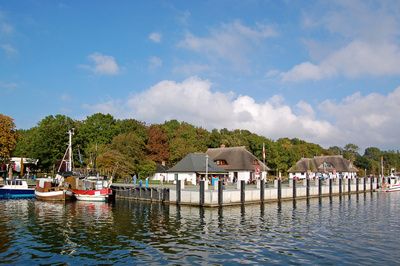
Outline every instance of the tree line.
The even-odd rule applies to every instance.
[[[325,149],[319,145],[298,139],[281,138],[277,140],[273,140],[242,129],[229,130],[225,128],[220,130],[214,129],[210,132],[203,128],[175,120],[166,121],[162,124],[152,124],[148,125],[144,122],[133,119],[118,120],[109,114],[96,113],[81,121],[72,119],[64,115],[51,115],[38,122],[36,126],[26,130],[16,130],[12,118],[2,115],[0,117],[1,134],[0,139],[0,159],[5,160],[11,156],[32,158],[39,159],[38,168],[43,172],[49,172],[60,163],[68,144],[68,136],[67,131],[74,129],[74,135],[72,139],[75,168],[92,166],[95,156],[97,168],[110,169],[118,162],[117,177],[125,177],[135,174],[146,176],[155,172],[157,164],[164,163],[169,166],[173,166],[188,154],[194,152],[204,153],[208,148],[218,148],[223,144],[227,147],[245,146],[247,150],[263,161],[263,144],[265,144],[266,164],[271,170],[269,175],[273,176],[279,171],[285,176],[289,168],[302,158],[309,158],[322,155],[341,155],[352,162],[361,171],[357,174],[363,177],[365,168],[368,174],[380,174],[382,158],[385,170],[392,167],[400,169],[400,155],[398,151],[382,151],[375,147],[367,148],[363,155],[359,155],[359,147],[354,144],[348,144],[343,147],[336,146]]]

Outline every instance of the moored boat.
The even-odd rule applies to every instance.
[[[382,184],[380,190],[380,191],[387,192],[400,191],[400,178],[397,176],[390,176],[386,178],[384,179],[386,179]]]
[[[29,188],[29,187],[26,180],[22,179],[7,179],[5,180],[4,181],[4,186],[0,187],[0,198],[34,198],[35,196],[35,189],[33,188]]]
[[[35,194],[37,199],[41,200],[50,201],[64,201],[73,200],[74,196],[71,188],[70,183],[64,181],[64,176],[59,174],[61,167],[65,164],[66,170],[69,171],[72,167],[73,160],[72,159],[72,148],[71,141],[73,133],[70,129],[67,133],[69,134],[69,144],[59,167],[58,172],[54,179],[50,178],[41,178],[37,179],[37,184],[35,190]]]
[[[111,181],[104,177],[94,176],[90,176],[78,181],[78,188],[72,190],[77,200],[88,201],[103,201],[101,202],[107,201],[112,194],[112,190],[110,189],[110,185]]]
[[[51,201],[68,201],[74,199],[74,195],[72,189],[69,188],[69,184],[63,181],[63,177],[57,174],[55,179],[47,178],[41,178],[37,179],[37,185],[35,189],[35,195],[38,200]]]

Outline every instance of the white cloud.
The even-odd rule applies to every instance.
[[[16,49],[9,44],[2,44],[4,45],[0,45],[0,48],[4,50],[8,55],[16,54],[19,52]]]
[[[62,101],[71,101],[71,97],[67,94],[62,94],[60,98]]]
[[[162,38],[162,35],[159,33],[155,32],[155,33],[150,34],[149,39],[153,41],[153,42],[160,43]]]
[[[245,129],[260,135],[273,139],[284,137],[297,138],[319,144],[326,148],[333,146],[343,146],[349,143],[353,143],[363,148],[377,146],[391,149],[398,144],[398,133],[400,129],[400,121],[397,116],[400,112],[400,87],[387,95],[373,93],[363,97],[360,92],[343,99],[339,104],[332,100],[327,100],[318,105],[318,111],[321,117],[331,117],[333,122],[318,119],[316,111],[309,103],[301,101],[292,108],[285,103],[285,99],[280,95],[275,95],[263,103],[257,103],[252,97],[245,95],[236,96],[231,92],[227,93],[215,92],[211,90],[212,82],[196,77],[191,77],[179,83],[174,81],[164,80],[139,94],[132,95],[125,101],[118,99],[91,106],[86,104],[84,107],[94,112],[110,113],[119,118],[133,118],[150,123],[161,123],[173,119],[190,123],[210,130],[216,128]]]
[[[151,71],[155,71],[155,69],[162,66],[162,60],[160,58],[153,56],[155,57],[150,58],[149,60],[150,64],[149,67]]]
[[[82,107],[89,110],[94,113],[98,113],[111,114],[118,116],[125,116],[125,112],[124,108],[120,99],[111,99],[106,102],[102,102],[98,104],[93,105],[85,104]]]
[[[398,133],[400,129],[400,120],[397,118],[400,113],[400,86],[387,96],[376,93],[372,93],[363,97],[360,93],[356,93],[344,99],[339,103],[329,100],[324,101],[320,106],[321,111],[335,118],[337,127],[345,138],[354,143],[365,147],[376,146],[384,146],[393,149],[394,145],[398,147]]]
[[[215,71],[216,68],[212,66],[205,64],[187,63],[189,64],[178,65],[180,66],[175,66],[172,71],[175,73],[183,74],[186,76],[190,76],[205,72]]]
[[[80,65],[80,67],[88,69],[92,71],[97,74],[104,75],[102,74],[110,75],[114,75],[119,73],[119,68],[116,62],[115,61],[114,57],[105,55],[103,55],[99,52],[95,52],[94,54],[88,56],[89,60],[94,62],[94,66],[84,65]]]
[[[187,32],[184,40],[178,44],[178,46],[206,55],[210,60],[222,59],[230,61],[236,66],[248,63],[248,59],[245,54],[254,49],[254,45],[260,45],[260,41],[266,38],[278,35],[271,25],[257,23],[255,28],[250,28],[243,25],[239,20],[231,24],[223,24],[219,29],[212,29],[209,37],[203,38],[195,36],[192,32]]]
[[[315,33],[318,39],[305,40],[307,47],[310,51],[312,62],[308,61],[298,64],[288,71],[280,74],[283,81],[292,81],[296,82],[308,80],[315,80],[328,79],[340,75],[352,78],[367,74],[371,76],[394,75],[400,75],[400,47],[398,42],[400,22],[397,18],[397,14],[400,10],[400,5],[393,4],[387,5],[383,2],[369,1],[340,1],[326,4],[325,8],[320,8],[326,3],[318,5],[314,14],[307,14],[303,21],[303,26]],[[329,13],[320,11],[325,9],[329,10]],[[326,36],[322,40],[321,31]]]
[[[18,89],[18,84],[16,83],[4,83],[0,81],[0,88],[2,92],[7,92],[8,93],[13,92],[17,87]],[[3,88],[6,90],[3,91],[2,87]]]

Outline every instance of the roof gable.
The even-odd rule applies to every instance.
[[[190,153],[173,167],[167,170],[167,172],[202,172],[202,173],[206,172],[206,156],[205,154],[195,153]],[[226,171],[217,165],[211,160],[209,158],[208,163],[208,172],[211,173],[226,173]]]
[[[245,146],[239,146],[241,147],[220,148],[216,148],[208,149],[206,153],[214,162],[220,161],[224,161],[228,164],[220,167],[227,170],[245,170],[254,171],[256,167],[264,170],[264,165],[266,170],[271,170],[267,166],[245,148]]]
[[[348,160],[344,158],[340,155],[335,155],[331,156],[317,156],[311,159],[309,158],[303,158],[298,161],[295,166],[292,166],[287,172],[304,172],[311,171],[311,163],[312,165],[313,172],[332,172],[335,170],[338,172],[358,172],[358,169],[354,167],[352,163]]]

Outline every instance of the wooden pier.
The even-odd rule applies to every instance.
[[[207,182],[201,181],[199,186],[191,186],[186,190],[183,180],[179,180],[173,187],[142,187],[136,186],[114,185],[111,188],[116,199],[127,199],[153,201],[184,205],[190,205],[208,207],[231,206],[229,205],[248,204],[286,200],[301,199],[332,196],[359,193],[372,192],[378,188],[382,183],[382,178],[358,178],[354,179],[337,179],[315,180],[314,184],[310,186],[310,180],[306,179],[298,181],[290,179],[288,187],[282,185],[281,180],[275,180],[273,186],[267,188],[263,180],[257,182],[257,188],[246,186],[245,181],[240,181],[235,189],[227,189],[222,185],[222,181],[218,181],[215,185],[212,190],[209,191]]]

